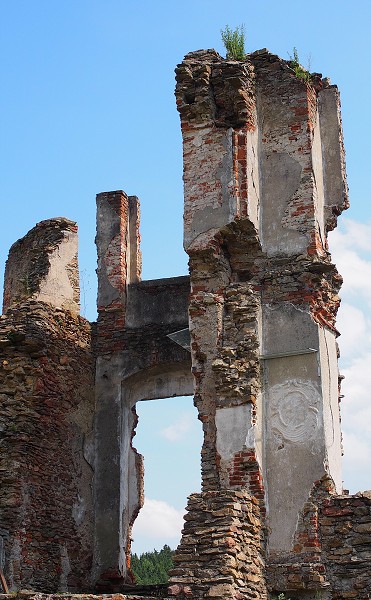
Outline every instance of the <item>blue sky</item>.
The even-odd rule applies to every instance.
[[[186,2],[137,0],[0,0],[1,137],[0,148],[1,180],[0,271],[4,266],[9,246],[41,220],[62,215],[79,222],[83,312],[91,320],[95,319],[95,196],[98,192],[119,189],[140,196],[142,216],[143,279],[186,274],[188,260],[182,249],[182,174],[180,125],[174,102],[174,68],[188,51],[213,47],[223,54],[219,29],[245,23],[247,52],[265,47],[287,59],[295,45],[304,66],[310,57],[311,69],[329,77],[340,87],[350,195],[352,207],[341,221],[341,229],[332,236],[335,261],[344,277],[343,304],[339,318],[342,369],[346,376],[343,388],[343,420],[345,453],[344,485],[354,491],[371,487],[371,410],[367,392],[371,387],[371,207],[369,186],[371,123],[369,107],[371,87],[369,74],[371,1],[334,0],[305,2],[291,1],[191,0]],[[143,528],[148,530],[148,522],[174,524],[184,509],[187,494],[197,490],[200,428],[190,399],[167,404],[145,403],[137,440],[149,463],[160,448],[173,491],[166,490],[166,481],[148,473],[146,493],[151,502]],[[172,541],[155,535],[138,543],[137,552]],[[195,468],[177,467],[182,457],[193,455]],[[146,410],[154,440],[146,443]],[[173,434],[163,432],[173,426]]]

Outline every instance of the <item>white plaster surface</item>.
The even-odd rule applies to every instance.
[[[346,179],[345,158],[343,147],[343,139],[340,110],[340,100],[339,93],[335,85],[320,91],[318,95],[318,101],[321,133],[323,164],[324,176],[325,198],[325,202],[327,206],[337,205],[342,206],[343,201],[347,198],[348,192]]]
[[[121,386],[123,366],[122,356],[114,355],[110,358],[98,357],[96,368],[96,395],[94,488],[95,508],[95,529],[94,540],[93,579],[98,578],[103,571],[118,564],[119,556],[122,551],[122,539],[120,535],[123,495],[121,488],[121,475],[123,471],[120,461],[122,448],[121,443],[124,423],[121,417]]]
[[[58,592],[66,592],[68,589],[68,576],[71,571],[71,567],[66,544],[60,544],[60,567],[61,569],[58,590]]]
[[[137,473],[135,467],[135,461],[134,452],[130,445],[134,423],[133,415],[129,407],[123,403],[121,414],[121,431],[119,448],[120,456],[120,470],[119,493],[120,498],[119,513],[119,534],[118,545],[119,549],[118,562],[120,572],[125,574],[126,564],[125,551],[127,543],[127,537],[129,534],[129,527],[131,519],[139,504]]]
[[[327,458],[325,458],[325,467],[329,474],[333,479],[338,493],[342,493],[342,463],[341,436],[340,417],[338,397],[338,372],[337,355],[335,333],[319,327],[321,381],[322,385],[323,405],[324,430]]]
[[[186,152],[192,146],[192,161],[189,165],[185,154],[184,163],[184,182],[185,196],[184,219],[184,247],[188,248],[200,238],[204,241],[208,238],[207,233],[211,232],[213,236],[220,228],[230,222],[235,217],[236,209],[236,199],[234,191],[233,162],[232,129],[225,130],[207,127],[184,134],[184,146]],[[212,143],[205,143],[210,141],[212,135]]]
[[[62,241],[54,251],[49,256],[50,267],[47,277],[40,282],[40,290],[35,299],[46,302],[58,307],[74,306],[74,291],[68,276],[67,267],[78,253],[78,239],[75,233],[66,232]]]
[[[132,376],[123,382],[123,397],[129,406],[134,406],[137,401],[144,400],[149,400],[174,397],[179,396],[193,396],[194,392],[194,387],[193,376],[189,369],[188,365],[180,365],[176,368],[166,367],[160,370],[158,369],[148,370]]]
[[[251,423],[251,404],[246,404],[237,406],[217,409],[215,418],[217,433],[216,445],[218,453],[223,460],[228,460],[232,458],[235,453],[240,451],[245,447],[254,447],[255,441],[254,429]]]
[[[282,378],[281,383],[268,384],[269,391],[266,396],[266,475],[268,499],[268,513],[270,533],[269,540],[269,551],[291,551],[298,520],[304,505],[308,498],[315,481],[321,478],[325,473],[323,463],[325,455],[322,409],[322,403],[318,378],[316,383],[315,378],[290,378],[290,372],[299,371],[310,374],[316,373],[317,367],[315,353],[294,358],[290,357],[275,359],[275,365],[271,371],[270,382]]]
[[[260,193],[260,176],[258,156],[258,142],[259,136],[258,127],[253,131],[247,133],[247,153],[246,157],[247,163],[247,172],[248,198],[248,214],[249,218],[255,226],[257,230],[259,229]]]
[[[299,516],[315,482],[326,473],[325,465],[327,456],[324,427],[322,388],[319,355],[322,351],[319,342],[320,328],[313,320],[309,312],[294,306],[290,303],[284,303],[275,307],[266,305],[263,310],[263,355],[267,357],[264,361],[264,387],[263,394],[264,428],[264,464],[270,534],[269,539],[270,552],[291,551]],[[307,354],[299,353],[312,348],[319,351]],[[292,353],[288,356],[279,355],[286,352]]]
[[[81,525],[83,523],[86,512],[86,504],[84,498],[80,496],[78,492],[77,497],[77,498],[74,503],[72,509],[72,515],[75,522],[77,526]]]
[[[313,134],[312,153],[313,170],[315,183],[315,191],[316,195],[315,202],[315,212],[317,224],[316,224],[321,236],[321,240],[325,240],[324,219],[324,190],[323,173],[322,150],[319,116],[317,111],[316,121]]]
[[[291,200],[297,194],[301,184],[302,164],[287,152],[268,153],[261,158],[262,171],[261,182],[261,238],[263,250],[270,256],[277,254],[290,255],[304,252],[308,244],[306,236],[292,226],[285,223],[285,216]]]

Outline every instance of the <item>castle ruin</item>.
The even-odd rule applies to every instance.
[[[244,61],[223,60],[214,50],[191,52],[177,68],[176,99],[182,126],[184,166],[184,247],[189,256],[190,276],[142,282],[138,198],[117,190],[97,195],[98,321],[92,324],[80,317],[76,224],[62,217],[42,222],[11,247],[5,273],[3,314],[0,318],[0,449],[0,563],[12,591],[28,588],[43,592],[117,592],[130,578],[130,543],[132,526],[143,502],[143,462],[132,442],[137,422],[136,401],[192,394],[205,435],[201,454],[202,492],[189,495],[185,524],[169,583],[168,598],[264,599],[281,592],[296,598],[368,599],[371,595],[371,494],[344,495],[341,474],[340,386],[336,323],[341,277],[332,263],[326,238],[348,203],[338,88],[316,73],[307,81],[297,77],[287,62],[263,49],[248,55]]]

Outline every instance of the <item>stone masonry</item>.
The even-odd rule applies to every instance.
[[[203,467],[203,490],[245,490],[260,500],[266,528],[265,546],[267,559],[282,564],[291,560],[298,520],[316,482],[329,477],[336,493],[341,493],[341,442],[338,400],[338,376],[335,320],[341,279],[331,261],[327,245],[327,231],[335,226],[337,216],[348,205],[337,89],[316,74],[308,84],[295,76],[287,62],[263,50],[248,56],[245,62],[225,61],[214,51],[191,52],[177,70],[177,103],[181,119],[184,149],[185,215],[185,247],[190,257],[191,296],[189,308],[193,373],[195,377],[195,399],[204,428]],[[262,592],[251,589],[248,597],[263,598]],[[229,597],[239,593],[239,583]],[[326,173],[331,173],[331,184],[326,180]]]
[[[78,315],[78,286],[76,224],[64,219],[54,219],[39,224],[25,237],[11,248],[6,270],[4,313],[0,318],[0,443],[0,562],[11,590],[25,587],[53,592],[69,589],[76,591],[86,589],[89,584],[92,558],[92,524],[93,502],[91,490],[94,401],[94,360],[92,350],[92,326]],[[16,278],[17,265],[23,281]],[[61,286],[55,284],[57,272]],[[53,290],[46,298],[43,292]]]
[[[288,598],[317,599],[369,598],[371,593],[371,494],[343,495],[341,471],[340,390],[336,321],[341,280],[329,253],[327,235],[348,203],[338,89],[317,73],[305,80],[296,76],[290,64],[264,49],[248,55],[244,61],[225,60],[212,49],[189,53],[176,70],[176,100],[181,119],[184,165],[184,247],[189,256],[190,276],[142,282],[138,198],[119,190],[97,195],[98,321],[92,325],[79,316],[76,224],[61,218],[42,222],[12,247],[6,268],[3,315],[0,319],[0,453],[0,564],[13,592],[25,586],[46,593],[73,591],[120,592],[133,578],[130,568],[131,529],[143,502],[143,459],[134,446],[137,401],[192,394],[205,435],[201,455],[202,491],[189,496],[182,536],[170,577],[168,596],[174,599],[266,599],[284,592]]]

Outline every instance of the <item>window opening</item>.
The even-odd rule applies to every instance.
[[[166,543],[173,551],[179,544],[188,495],[201,490],[201,474],[200,459],[203,436],[201,424],[197,417],[197,411],[193,404],[193,397],[184,396],[148,401],[136,402],[136,411],[139,418],[132,444],[144,458],[144,488],[145,502],[133,526],[131,551],[138,555],[155,550],[160,551]]]

